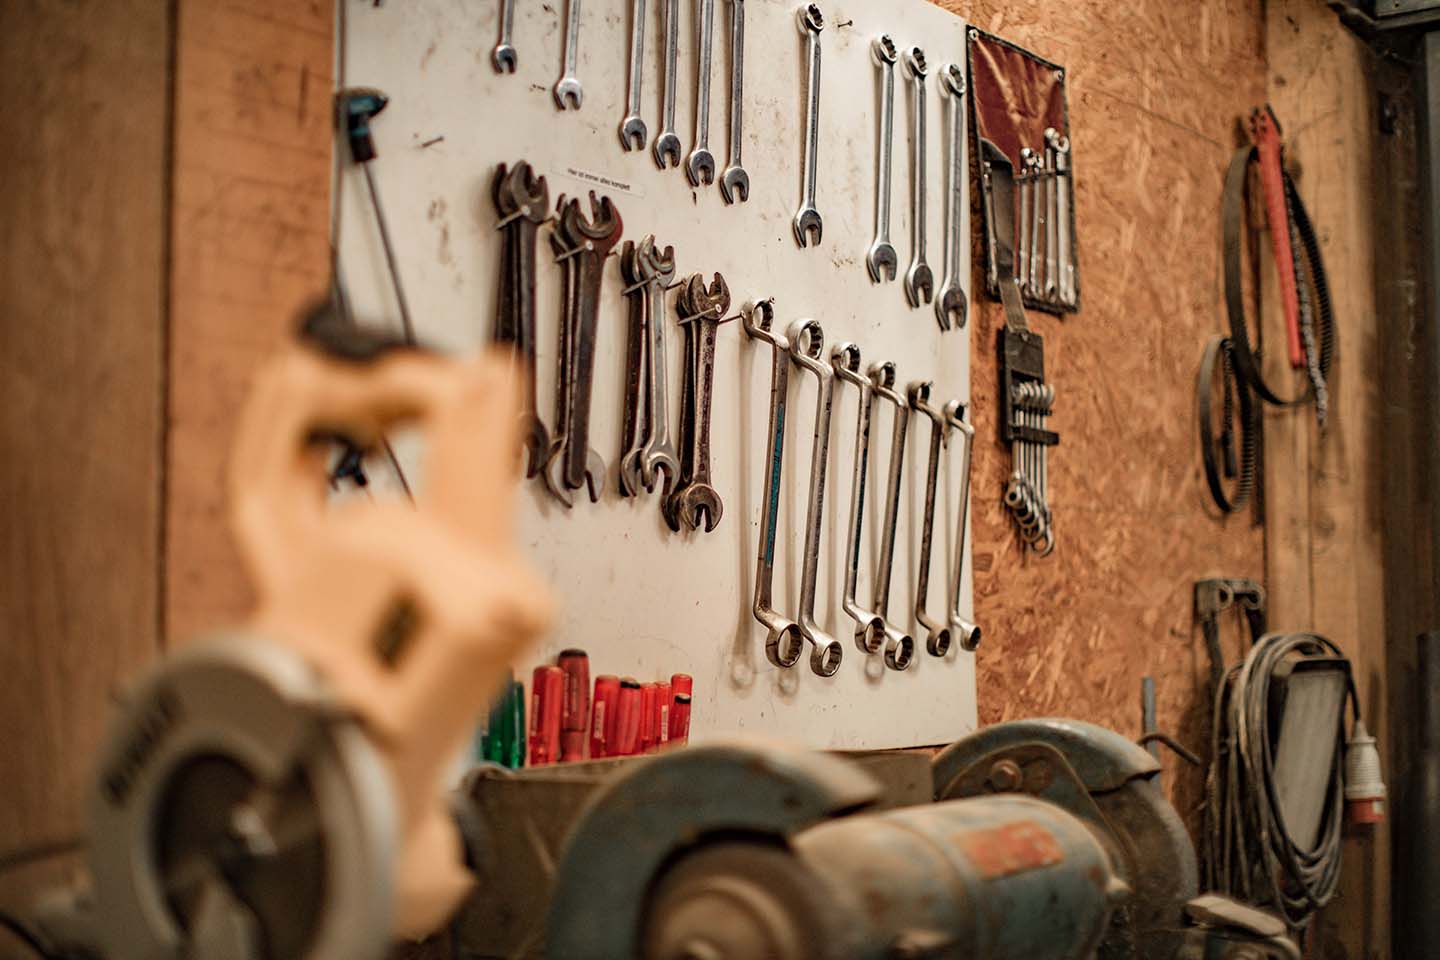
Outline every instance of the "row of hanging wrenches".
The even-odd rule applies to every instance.
[[[946,655],[954,638],[968,651],[977,648],[981,630],[959,614],[974,433],[958,400],[938,410],[930,403],[931,383],[912,382],[904,395],[895,389],[895,364],[875,363],[862,375],[859,347],[846,341],[833,346],[826,364],[822,328],[816,320],[795,321],[782,336],[773,329],[774,307],[769,300],[745,305],[741,312],[747,336],[770,346],[773,360],[764,493],[752,613],[767,630],[766,655],[778,667],[793,667],[809,644],[811,669],[821,677],[835,674],[843,658],[843,646],[819,626],[814,611],[823,520],[834,381],[852,384],[859,392],[855,454],[846,545],[846,570],[842,609],[855,622],[854,641],[863,654],[882,654],[886,668],[903,671],[912,663],[915,643],[911,634],[890,619],[888,608],[909,421],[913,411],[927,415],[932,424],[918,581],[915,593],[915,619],[927,632],[927,652],[940,658]],[[790,363],[816,376],[818,387],[798,613],[792,619],[775,608],[773,593],[775,545],[777,541]],[[868,469],[871,414],[875,395],[894,404],[895,412],[880,559],[874,574],[873,603],[863,608],[856,597]],[[949,604],[944,621],[929,616],[927,602],[940,453],[952,430],[964,438],[959,518]]]
[[[1006,506],[1011,510],[1024,541],[1044,557],[1054,549],[1055,540],[1048,497],[1048,448],[1059,440],[1055,434],[1045,429],[1045,424],[1052,411],[1055,399],[1055,386],[1036,381],[1019,381],[1012,384],[1013,399],[1010,405],[1015,424],[1012,434],[1012,472],[1005,495]]]
[[[1030,301],[1062,308],[1077,307],[1071,208],[1070,140],[1052,127],[1044,130],[1044,145],[1038,151],[1025,146],[1020,152],[1021,170],[1016,179],[1019,207],[1017,271],[1017,283]]]

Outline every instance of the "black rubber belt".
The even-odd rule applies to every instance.
[[[1244,224],[1244,211],[1248,190],[1248,169],[1257,152],[1253,146],[1235,151],[1227,172],[1222,204],[1223,248],[1226,303],[1235,365],[1242,379],[1266,402],[1280,406],[1295,406],[1309,402],[1313,397],[1313,388],[1309,383],[1301,395],[1287,399],[1278,395],[1264,380],[1250,342],[1246,321],[1243,283],[1241,234]],[[1290,177],[1284,174],[1286,194],[1293,204],[1294,224],[1301,236],[1304,256],[1309,265],[1315,293],[1317,336],[1320,346],[1320,367],[1322,374],[1328,378],[1334,351],[1333,321],[1327,282],[1318,242],[1307,214]]]
[[[1206,480],[1212,497],[1219,508],[1226,514],[1237,512],[1248,500],[1254,486],[1256,467],[1255,412],[1250,394],[1234,365],[1233,342],[1227,337],[1214,337],[1208,343],[1203,354],[1197,378],[1196,393],[1200,443]],[[1216,458],[1216,445],[1212,427],[1212,394],[1214,371],[1217,358],[1223,363],[1224,389],[1238,400],[1239,426],[1241,455],[1233,495],[1227,496]],[[1233,432],[1234,406],[1226,402],[1224,412],[1224,431]]]

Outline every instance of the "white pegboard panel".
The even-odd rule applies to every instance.
[[[651,232],[676,248],[677,274],[723,272],[736,301],[774,297],[778,327],[805,316],[822,322],[828,344],[852,339],[868,362],[892,359],[904,381],[933,379],[936,403],[969,397],[969,327],[941,333],[931,308],[909,309],[901,281],[910,256],[912,88],[902,66],[896,72],[892,234],[902,263],[895,283],[871,284],[863,259],[874,232],[880,77],[870,52],[871,38],[888,31],[902,50],[918,42],[928,54],[928,259],[941,282],[947,111],[937,77],[946,61],[964,62],[964,22],[925,0],[850,0],[821,4],[824,16],[818,206],[825,220],[822,244],[799,250],[790,225],[801,191],[806,65],[795,0],[747,0],[744,159],[753,184],[749,203],[727,208],[715,186],[692,190],[682,169],[658,170],[649,152],[623,153],[616,128],[625,112],[630,0],[584,0],[578,52],[583,109],[560,113],[550,91],[560,71],[564,0],[516,0],[517,74],[499,76],[490,67],[500,0],[348,2],[343,80],[384,90],[392,103],[373,125],[379,156],[373,165],[419,336],[426,343],[456,352],[473,351],[491,339],[501,243],[488,188],[495,164],[526,159],[548,178],[551,197],[580,194],[604,177],[632,240]],[[767,445],[770,349],[747,339],[739,322],[720,327],[714,391],[713,456],[725,516],[713,534],[672,534],[659,516],[658,497],[620,498],[613,473],[620,450],[626,314],[617,267],[607,274],[597,346],[591,440],[607,463],[602,501],[564,510],[533,480],[518,497],[520,543],[556,591],[560,612],[556,629],[519,671],[569,645],[588,649],[593,671],[656,678],[680,671],[694,674],[694,740],[747,731],[783,736],[821,747],[891,747],[945,742],[975,729],[974,656],[955,647],[941,660],[918,648],[910,670],[896,674],[854,647],[852,623],[840,607],[855,425],[855,392],[837,382],[816,617],[845,645],[845,662],[832,679],[811,674],[806,655],[793,669],[777,670],[764,657],[765,630],[750,615]],[[777,607],[793,615],[798,593],[816,388],[813,377],[792,367],[776,576]],[[362,177],[350,166],[340,180],[342,275],[358,317],[398,316]],[[911,425],[891,602],[892,618],[911,628],[930,425],[917,415]],[[930,589],[931,611],[944,615],[959,508],[959,443],[954,443],[942,465]],[[867,601],[879,543],[893,408],[876,400],[859,595]],[[551,424],[560,271],[542,260],[538,281],[538,378],[542,418]],[[722,169],[727,151],[730,3],[716,0],[711,146]],[[691,146],[696,75],[694,0],[682,0],[677,128],[687,153]],[[652,140],[659,128],[662,0],[648,0],[643,112]],[[674,325],[668,333],[672,417],[678,418],[682,334]],[[969,203],[961,202],[962,282],[969,288]],[[417,470],[415,451],[401,443],[402,456]],[[961,609],[972,610],[968,572]]]

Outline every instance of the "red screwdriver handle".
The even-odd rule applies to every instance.
[[[1299,322],[1299,303],[1283,175],[1280,127],[1269,105],[1262,109],[1253,110],[1251,118],[1252,136],[1258,151],[1261,179],[1274,261],[1277,269],[1286,326],[1288,358],[1292,368],[1299,369],[1305,365]]]

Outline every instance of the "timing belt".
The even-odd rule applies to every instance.
[[[1199,369],[1196,391],[1200,443],[1206,480],[1215,503],[1225,513],[1234,513],[1247,502],[1253,489],[1256,472],[1257,435],[1254,406],[1250,393],[1235,367],[1233,341],[1226,337],[1215,337],[1206,346]],[[1218,359],[1222,365],[1223,411],[1219,446],[1222,452],[1223,464],[1217,464],[1217,439],[1214,435],[1212,391],[1215,365]],[[1236,405],[1238,405],[1241,454],[1238,466],[1233,462]],[[1221,466],[1226,477],[1236,477],[1233,493],[1227,496]]]

